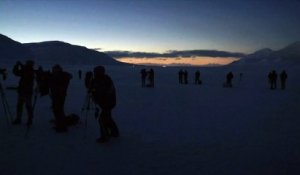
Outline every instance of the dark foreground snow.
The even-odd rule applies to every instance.
[[[286,68],[289,75],[287,90],[269,90],[266,77],[270,70],[264,67],[200,68],[201,76],[204,84],[200,86],[192,84],[179,86],[177,76],[178,68],[154,68],[156,80],[154,89],[140,88],[139,72],[141,68],[111,66],[106,69],[114,81],[117,89],[118,105],[112,113],[121,131],[121,138],[112,140],[106,144],[98,144],[94,141],[99,135],[99,129],[92,111],[88,117],[88,126],[85,134],[84,123],[69,129],[69,133],[59,134],[54,132],[49,121],[52,117],[49,97],[39,97],[35,112],[34,124],[27,137],[25,135],[26,128],[24,124],[20,126],[8,126],[1,105],[0,109],[0,175],[44,175],[123,174],[127,175],[158,174],[217,174],[243,175],[272,174],[300,174],[300,83],[299,79],[300,71],[299,67]],[[84,84],[77,77],[77,67],[69,66],[66,68],[73,73],[66,104],[66,112],[79,114],[85,97]],[[222,87],[227,71],[235,72],[234,88],[230,89]],[[13,114],[15,114],[16,100],[15,92],[5,90]],[[11,74],[8,80],[1,83],[7,86],[16,84],[16,80]],[[191,83],[195,68],[188,68]],[[240,72],[243,72],[243,81],[238,81]],[[93,69],[88,65],[85,69]],[[22,121],[26,121],[26,113]]]

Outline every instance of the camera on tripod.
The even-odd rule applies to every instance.
[[[89,94],[92,90],[92,84],[94,77],[93,78],[93,73],[94,72],[88,71],[85,76],[85,86]]]
[[[0,74],[2,75],[2,79],[5,80],[6,80],[7,76],[6,69],[0,68]]]

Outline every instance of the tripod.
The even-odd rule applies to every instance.
[[[86,138],[87,127],[87,123],[88,117],[90,110],[95,110],[95,117],[98,116],[99,112],[99,109],[97,108],[95,103],[93,103],[91,96],[91,94],[89,93],[87,93],[86,96],[84,103],[81,109],[81,122],[84,114],[85,114],[84,130],[84,138]],[[93,109],[92,107],[91,109],[91,103],[95,104],[94,105]]]
[[[10,123],[12,120],[12,115],[10,111],[9,107],[4,91],[3,87],[0,81],[0,93],[2,101],[3,108],[4,110],[5,116],[7,120],[8,125],[10,125]]]

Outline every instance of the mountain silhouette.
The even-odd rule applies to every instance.
[[[0,35],[0,61],[3,63],[13,63],[17,61],[15,60],[19,60],[23,61],[29,59],[31,59],[33,56],[31,52],[27,47],[20,43],[11,39],[8,37],[1,34]]]
[[[274,54],[275,54],[283,58],[283,59],[293,61],[300,62],[300,41],[299,41],[297,42],[296,42],[280,50],[275,52]]]
[[[0,62],[6,64],[13,64],[17,61],[24,61],[30,59],[34,60],[38,64],[70,64],[74,65],[79,64],[89,64],[94,65],[98,64],[105,65],[124,65],[126,64],[117,61],[111,57],[104,53],[100,52],[81,46],[74,45],[67,43],[59,41],[51,41],[36,43],[31,43],[23,44],[12,39],[4,35],[0,34]]]
[[[74,45],[60,41],[46,41],[48,42],[32,43],[23,44],[25,45],[30,49],[34,56],[36,61],[45,63],[49,63],[56,64],[54,63],[65,64],[90,64],[113,65],[118,65],[122,64],[106,54],[81,46]]]
[[[296,42],[294,43],[289,45],[277,51],[274,51],[268,48],[262,49],[246,56],[241,58],[241,59],[232,63],[234,65],[238,65],[257,64],[300,64],[300,42]]]

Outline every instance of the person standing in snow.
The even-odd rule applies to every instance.
[[[233,85],[232,86],[232,81],[233,77],[234,77],[232,72],[229,72],[226,77],[226,80],[227,86],[231,88]]]
[[[140,73],[141,75],[142,87],[145,87],[146,85],[146,80],[147,74],[146,69],[143,68]]]
[[[240,73],[239,76],[239,81],[241,82],[243,77],[243,73]]]
[[[55,125],[54,129],[58,132],[66,132],[67,130],[67,126],[65,122],[65,117],[64,106],[67,93],[67,89],[70,81],[72,79],[72,75],[68,72],[64,72],[61,66],[57,64],[52,67],[52,71],[50,79],[50,95],[52,102],[52,109],[55,119]]]
[[[271,76],[271,82],[272,86],[271,84],[271,89],[277,89],[277,80],[278,76],[276,71],[274,70],[273,69]]]
[[[193,83],[197,84],[201,84],[200,76],[200,72],[198,69],[195,73],[195,82]]]
[[[188,84],[188,74],[187,70],[184,70],[183,75],[183,82],[184,84]]]
[[[17,109],[16,118],[13,122],[12,124],[15,125],[21,124],[21,120],[23,108],[24,104],[25,104],[27,111],[28,118],[27,122],[27,126],[28,126],[32,125],[33,113],[32,97],[33,93],[34,79],[34,62],[31,60],[27,60],[24,66],[21,62],[18,61],[15,65],[14,64],[13,71],[14,75],[21,77],[20,78],[18,89],[18,96]]]
[[[272,72],[269,72],[268,77],[268,82],[270,86],[270,89],[274,88],[273,87],[272,76]]]
[[[183,84],[183,75],[184,73],[182,69],[180,69],[179,73],[178,71],[179,84]]]
[[[281,89],[284,90],[286,86],[286,84],[287,74],[285,70],[283,70],[280,75],[281,85]]]
[[[101,111],[100,116],[95,116],[98,118],[98,122],[100,127],[100,134],[101,136],[97,140],[98,143],[103,143],[108,142],[111,137],[119,137],[119,130],[115,122],[112,117],[112,110],[116,105],[116,92],[113,81],[112,80],[106,73],[105,75],[105,68],[102,66],[98,66],[94,68],[94,78],[92,84],[91,91],[94,102],[101,108]]]
[[[151,68],[148,73],[149,87],[155,88],[154,87],[154,70]]]

